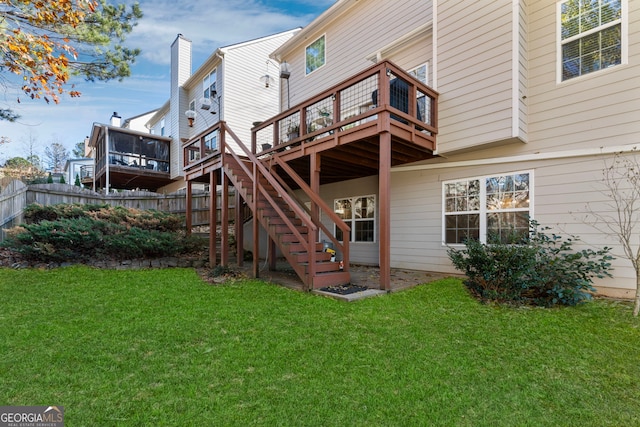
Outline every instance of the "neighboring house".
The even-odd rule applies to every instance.
[[[603,163],[615,152],[632,152],[640,141],[640,3],[628,0],[564,1],[497,0],[489,2],[340,0],[273,53],[274,61],[289,63],[291,75],[281,89],[284,111],[254,128],[249,166],[225,150],[208,162],[188,161],[184,171],[189,181],[226,179],[235,187],[308,287],[323,286],[322,268],[334,275],[335,283],[345,280],[313,246],[324,239],[335,246],[348,274],[348,263],[380,265],[381,288],[390,289],[390,267],[455,273],[446,252],[469,236],[485,241],[489,233],[526,232],[529,216],[561,233],[579,235],[586,246],[610,246],[622,253],[616,239],[597,232],[581,220],[586,206],[606,210],[604,195],[600,194]],[[629,297],[635,285],[633,269],[625,259],[614,260],[615,278],[596,282],[599,293]],[[299,200],[291,201],[283,194],[288,186],[296,191]],[[264,177],[254,180],[253,169]]]
[[[279,83],[274,80],[272,86],[266,89],[260,79],[266,72],[276,71],[280,65],[268,58],[271,52],[294,35],[299,28],[217,49],[196,72],[192,74],[191,42],[179,33],[171,47],[171,86],[169,100],[159,109],[123,121],[115,112],[109,124],[94,124],[89,144],[96,153],[96,180],[98,188],[141,188],[162,192],[173,192],[185,187],[183,176],[182,143],[195,136],[200,137],[210,152],[217,147],[219,136],[214,132],[207,132],[215,123],[224,120],[243,138],[250,138],[252,122],[263,120],[279,111]]]
[[[269,58],[270,53],[293,36],[300,30],[295,29],[216,49],[194,73],[191,72],[191,42],[179,34],[171,46],[171,97],[148,122],[147,126],[154,135],[171,136],[174,142],[171,146],[171,178],[176,181],[166,190],[174,191],[185,186],[182,174],[182,142],[195,137],[201,139],[207,154],[217,149],[220,137],[216,131],[209,131],[216,122],[225,121],[242,140],[250,140],[252,123],[263,120],[279,112],[279,81],[274,79],[269,88],[265,88],[261,78],[266,73],[272,72],[276,74],[280,66]]]
[[[93,185],[93,176],[94,158],[77,158],[67,160],[64,170],[66,183],[68,184],[75,185],[76,177],[80,180],[81,184],[88,185]]]

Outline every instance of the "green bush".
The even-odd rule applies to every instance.
[[[44,262],[86,261],[95,258],[109,257],[120,259],[161,257],[197,251],[203,247],[203,239],[185,235],[182,216],[156,211],[141,211],[105,205],[96,205],[63,204],[52,206],[31,205],[25,211],[26,223],[10,234],[2,246],[12,248],[30,260]]]
[[[515,237],[505,243],[490,237],[488,245],[475,240],[467,240],[465,249],[449,248],[448,254],[455,268],[465,273],[467,277],[465,283],[473,295],[484,301],[489,301],[546,306],[563,305],[575,305],[591,298],[591,293],[595,290],[592,285],[595,278],[611,277],[609,272],[612,268],[609,261],[613,259],[609,254],[611,248],[606,247],[600,250],[585,249],[574,251],[572,245],[580,240],[573,236],[565,238],[556,234],[545,234],[549,227],[539,227],[537,222],[531,221],[529,237]]]

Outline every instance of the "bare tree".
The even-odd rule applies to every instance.
[[[606,213],[603,209],[595,210],[588,203],[585,221],[596,229],[607,234],[611,234],[617,238],[622,246],[623,252],[620,256],[630,261],[635,271],[636,283],[635,302],[632,316],[638,316],[640,309],[640,233],[638,229],[640,225],[640,162],[638,158],[639,153],[635,151],[625,155],[621,153],[615,154],[610,162],[605,162],[602,182],[604,189],[600,192],[607,197],[606,206],[610,208]]]
[[[68,150],[60,143],[54,140],[49,147],[46,147],[44,151],[45,158],[53,172],[59,172],[63,171],[65,164],[69,157]]]
[[[41,166],[40,161],[39,148],[41,144],[38,139],[38,135],[35,131],[30,129],[28,135],[21,138],[21,142],[23,149],[24,157],[33,164],[33,166],[40,168]]]

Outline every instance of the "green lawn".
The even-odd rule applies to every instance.
[[[250,425],[321,426],[640,426],[640,320],[632,318],[629,304],[601,301],[574,308],[552,309],[512,309],[481,305],[469,297],[458,279],[443,280],[395,294],[349,304],[252,280],[217,286],[206,285],[192,270],[109,271],[75,267],[48,271],[0,269],[0,405],[63,405],[67,426],[245,426]]]

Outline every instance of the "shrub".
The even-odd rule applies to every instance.
[[[500,242],[496,239],[491,239],[488,245],[475,240],[466,241],[466,249],[449,248],[448,254],[455,268],[465,273],[467,277],[465,283],[473,295],[484,301],[490,301],[547,306],[562,305],[575,305],[591,298],[591,293],[595,290],[592,285],[595,278],[611,277],[609,272],[612,268],[609,261],[613,259],[609,254],[611,248],[606,247],[600,250],[585,249],[574,251],[572,245],[580,240],[574,236],[564,238],[556,234],[545,234],[549,227],[539,227],[537,222],[531,220],[529,237]]]
[[[30,205],[25,212],[26,222],[20,227],[13,230],[2,245],[17,251],[30,260],[45,262],[84,261],[97,257],[110,257],[120,259],[167,256],[183,253],[195,252],[203,247],[203,239],[185,235],[182,216],[156,211],[141,211],[106,205],[61,204],[53,206]]]

